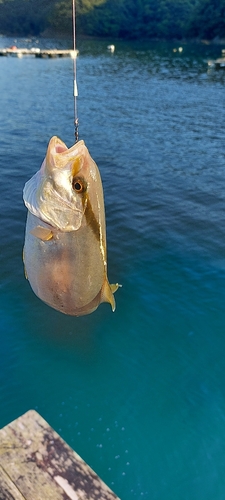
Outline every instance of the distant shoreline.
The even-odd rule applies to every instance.
[[[114,42],[122,42],[120,41],[131,42],[151,42],[184,43],[192,43],[204,45],[225,45],[225,38],[221,38],[217,37],[211,40],[206,39],[192,38],[185,38],[181,39],[173,38],[168,39],[166,38],[137,38],[139,39],[131,38],[123,38],[113,37],[93,36],[82,34],[77,34],[77,40],[95,40],[112,41],[112,37]],[[62,33],[63,32],[57,33],[49,29],[48,29],[41,33],[36,35],[28,34],[25,35],[13,33],[0,33],[0,37],[19,38],[27,38],[32,39],[36,38],[45,39],[49,38],[67,40],[72,39],[72,34]]]

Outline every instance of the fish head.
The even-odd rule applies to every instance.
[[[23,196],[25,204],[29,211],[45,222],[62,231],[69,231],[78,230],[83,223],[84,225],[87,218],[87,214],[97,213],[97,224],[98,228],[100,224],[99,216],[99,206],[102,205],[104,210],[103,196],[101,180],[97,165],[91,157],[83,140],[78,142],[69,149],[58,137],[54,136],[50,141],[47,149],[47,153],[40,170],[25,184]]]

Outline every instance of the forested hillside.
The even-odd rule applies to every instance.
[[[166,39],[199,38],[213,39],[216,37],[225,38],[225,0],[76,0],[77,26],[78,33],[92,36],[117,37],[134,39],[141,38],[162,38]],[[72,5],[72,0],[0,0],[0,32],[4,34],[29,35],[38,35],[52,30],[52,33],[70,35],[71,31]]]

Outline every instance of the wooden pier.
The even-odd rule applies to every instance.
[[[115,494],[81,458],[78,454],[71,449],[63,440],[36,411],[31,410],[0,430],[0,500],[119,500]]]
[[[225,69],[225,57],[221,57],[223,58],[219,58],[215,60],[209,61],[208,62],[208,66],[210,67],[214,67],[216,69]]]
[[[65,57],[69,57],[73,58],[77,57],[77,56],[79,52],[78,50],[69,50],[49,49],[45,49],[33,48],[29,49],[25,48],[9,47],[11,48],[6,48],[0,49],[0,56],[12,56],[22,58],[20,57],[27,56],[33,56],[37,58],[48,58]]]
[[[208,61],[208,66],[217,69],[225,69],[225,51],[223,48],[222,53],[222,57],[215,60],[212,60]]]

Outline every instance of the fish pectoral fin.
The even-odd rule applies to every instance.
[[[48,241],[52,239],[53,238],[53,234],[51,230],[47,228],[41,226],[37,226],[29,232],[31,233],[31,234],[39,239],[40,239],[43,241]]]
[[[107,302],[111,304],[112,310],[114,312],[116,308],[115,300],[113,295],[116,291],[121,285],[117,284],[114,284],[110,285],[107,278],[106,278],[103,284],[101,292],[101,302]]]

